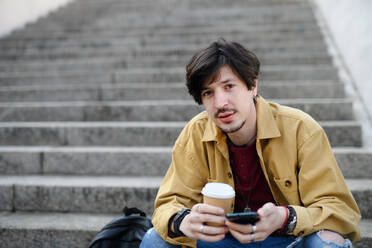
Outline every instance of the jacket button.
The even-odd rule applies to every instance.
[[[288,187],[290,187],[292,184],[290,180],[286,180],[285,182],[285,186]]]
[[[227,174],[229,178],[232,178],[232,173],[230,172]]]

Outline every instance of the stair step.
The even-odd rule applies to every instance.
[[[115,37],[99,36],[94,38],[87,36],[70,37],[66,35],[60,38],[46,37],[42,39],[38,39],[32,36],[28,39],[24,38],[10,38],[0,39],[0,46],[1,50],[8,49],[26,49],[30,48],[47,49],[62,47],[75,46],[85,47],[94,46],[98,48],[110,45],[137,45],[135,46],[160,45],[166,46],[172,44],[199,45],[199,48],[211,43],[217,39],[217,35],[194,36],[180,37],[173,37],[155,36],[151,35],[138,37],[118,36],[122,33],[118,33]],[[298,44],[302,42],[305,48],[307,44],[324,44],[322,36],[311,34],[302,34],[304,35],[294,37],[290,40],[286,37],[274,34],[270,34],[263,40],[249,34],[238,32],[240,33],[226,34],[223,36],[229,40],[239,41],[243,44],[247,44],[251,50],[253,46],[260,46],[264,45],[267,47],[271,44],[275,46],[275,43],[282,44],[286,42]]]
[[[1,244],[6,245],[0,247],[14,248],[25,247],[32,248],[49,247],[60,248],[64,247],[75,248],[88,247],[88,244],[104,225],[120,215],[109,214],[103,215],[98,214],[76,213],[61,213],[39,212],[32,213],[26,212],[0,212],[0,238]]]
[[[161,44],[157,45],[149,44],[145,45],[141,44],[131,45],[121,44],[123,43],[113,44],[110,42],[106,42],[100,45],[80,46],[61,46],[47,49],[45,48],[33,48],[29,47],[18,49],[2,49],[0,57],[1,58],[21,56],[43,57],[48,56],[60,56],[64,54],[77,54],[82,57],[92,54],[97,53],[97,49],[99,49],[100,54],[110,54],[112,51],[123,56],[130,55],[134,53],[138,54],[139,51],[144,54],[154,54],[167,53],[170,51],[178,51],[179,54],[192,54],[193,51],[197,51],[201,47],[200,44]],[[250,49],[258,53],[276,53],[281,52],[285,53],[308,52],[308,53],[315,52],[322,52],[327,53],[327,48],[325,44],[319,41],[320,42],[314,43],[290,42],[289,44],[283,43],[271,42],[268,44],[263,43],[251,44]],[[207,44],[203,44],[204,47]]]
[[[120,214],[107,214],[103,215],[97,214],[65,213],[41,212],[30,213],[28,212],[0,212],[0,239],[2,244],[7,244],[7,248],[16,248],[23,247],[36,248],[43,247],[66,248],[64,247],[75,248],[88,247],[89,243],[100,230],[105,225],[115,218],[121,216]],[[354,248],[364,248],[372,246],[372,220],[366,219],[361,221],[360,225],[362,237],[361,241],[354,243]]]
[[[32,53],[24,52],[25,53],[3,54],[0,55],[0,61],[7,62],[17,60],[43,60],[70,59],[88,58],[93,59],[103,57],[127,58],[129,60],[143,56],[174,56],[191,58],[191,56],[199,49],[176,49],[158,50],[160,49],[153,50],[142,48],[125,49],[121,50],[109,49],[96,49],[84,49],[68,50],[64,52],[53,52],[53,48],[51,51],[41,51],[43,52],[36,51]],[[265,57],[276,56],[276,54],[282,53],[281,49],[290,54],[300,53],[307,54],[309,57],[314,56],[323,56],[328,53],[325,49],[315,48],[314,49],[298,48],[295,47],[286,49],[276,48],[269,49],[259,48],[252,50],[259,58],[265,56]],[[211,37],[214,41],[222,36]]]
[[[232,38],[245,36],[254,35],[256,39],[267,40],[276,39],[280,36],[286,35],[289,40],[295,39],[298,35],[321,39],[322,35],[318,27],[311,28],[304,28],[300,26],[293,25],[278,29],[271,28],[272,24],[268,24],[266,27],[254,25],[251,30],[248,25],[233,25],[226,27],[217,26],[195,27],[185,27],[181,29],[177,27],[173,28],[168,27],[160,28],[154,28],[152,32],[149,32],[148,29],[133,29],[125,30],[103,29],[98,33],[93,31],[89,32],[89,31],[74,35],[77,40],[84,40],[98,36],[106,37],[107,40],[113,38],[115,39],[131,37],[137,38],[144,37],[160,37],[163,39],[168,39],[175,38],[179,39],[190,36],[197,37],[204,34],[207,37],[216,39],[220,37]],[[58,33],[40,33],[40,35],[35,35],[27,37],[21,37],[21,40],[58,39],[62,41],[65,37],[73,35],[68,35],[64,32]],[[17,38],[13,37],[12,39],[20,40]]]
[[[203,47],[214,41],[207,37],[196,37],[191,36],[184,39],[171,38],[167,39],[160,37],[148,36],[150,37],[128,37],[125,39],[121,39],[98,37],[98,39],[92,40],[71,39],[57,40],[53,39],[30,42],[22,40],[22,39],[10,41],[4,40],[0,40],[0,52],[7,54],[12,54],[16,52],[42,51],[66,51],[66,49],[77,49],[98,48],[98,49],[110,47],[126,48],[147,48],[162,47],[163,50],[166,47],[172,47],[176,46],[180,49],[184,49],[186,47]],[[298,47],[302,46],[304,48],[325,46],[323,39],[310,39],[299,37],[292,40],[283,39],[269,40],[264,40],[260,42],[256,39],[252,37],[243,36],[243,33],[240,40],[234,40],[237,41],[248,44],[251,50],[266,48],[269,49],[281,47],[287,49],[290,47]]]
[[[299,25],[306,21],[313,26],[314,31],[320,29],[315,26],[314,17],[309,8],[295,7],[293,8],[285,6],[287,13],[292,12],[287,15],[282,13],[284,6],[280,9],[273,7],[269,10],[261,8],[262,11],[251,6],[241,6],[225,8],[221,7],[217,8],[198,8],[191,11],[184,10],[180,11],[175,8],[167,10],[163,6],[159,5],[163,13],[156,11],[156,7],[152,7],[150,14],[147,9],[145,13],[139,14],[137,10],[130,13],[122,14],[127,11],[116,10],[116,14],[111,13],[112,17],[109,19],[100,20],[104,23],[92,24],[96,26],[100,25],[108,31],[102,30],[97,30],[97,28],[85,28],[83,33],[95,33],[107,35],[107,32],[117,32],[121,30],[130,31],[137,34],[142,34],[151,33],[151,27],[157,31],[167,32],[162,29],[169,28],[169,32],[175,32],[182,24],[182,29],[189,30],[185,23],[197,27],[207,24],[214,25],[211,27],[220,30],[229,30],[226,26],[230,26],[232,30],[244,31],[261,30],[265,31],[274,27],[286,24],[284,28],[300,29],[292,23]],[[54,37],[60,35],[75,35],[82,31],[82,26],[92,27],[92,25],[69,25],[71,28],[57,24],[49,24],[49,28],[45,26],[39,25],[35,25],[22,32],[17,32],[11,35],[13,38],[34,37],[42,38],[47,36]],[[244,26],[238,24],[245,20]],[[91,16],[92,22],[97,18]],[[267,29],[262,25],[267,24]],[[166,14],[167,18],[161,18]],[[125,9],[129,8],[124,4]],[[69,19],[65,14],[64,18]],[[217,25],[222,23],[225,25]],[[88,19],[85,15],[84,18]],[[52,23],[49,17],[50,23]],[[149,28],[144,28],[150,26]]]
[[[0,125],[0,145],[5,146],[21,145],[22,146],[84,146],[168,146],[173,144],[186,122],[47,122],[2,122]],[[359,123],[355,121],[324,121],[319,123],[327,133],[331,146],[361,146],[361,127]]]
[[[109,213],[120,213],[123,206],[140,206],[147,213],[152,213],[153,209],[153,205],[158,188],[163,178],[161,177],[138,177],[116,176],[75,176],[37,175],[8,175],[4,176],[0,176],[0,191],[3,200],[0,204],[0,210],[5,211],[45,211],[68,212]],[[364,218],[372,218],[372,206],[368,200],[372,197],[372,179],[345,179],[357,203]]]
[[[50,42],[56,43],[58,44],[72,42],[83,42],[87,43],[98,42],[106,42],[109,40],[126,40],[137,41],[137,44],[144,44],[147,40],[149,44],[156,42],[162,44],[161,42],[170,41],[177,39],[186,42],[193,43],[196,41],[208,42],[213,41],[221,37],[231,40],[244,41],[243,44],[257,43],[264,40],[268,42],[282,42],[286,40],[307,41],[309,42],[323,40],[322,34],[318,33],[306,33],[288,38],[289,37],[276,33],[267,33],[263,39],[262,35],[258,36],[254,36],[248,33],[240,32],[233,33],[205,34],[203,36],[193,35],[184,36],[164,35],[159,36],[154,34],[146,36],[134,36],[130,37],[122,33],[114,33],[111,37],[103,36],[96,36],[89,34],[82,33],[77,36],[67,36],[64,34],[55,34],[55,36],[44,34],[45,37],[38,37],[32,36],[19,38],[11,36],[6,38],[0,39],[0,45],[10,46],[16,45],[25,47],[30,45],[41,46]]]
[[[335,154],[336,159],[345,177],[350,178],[372,178],[372,149],[355,148],[351,147],[334,147],[333,150]]]
[[[137,21],[135,28],[139,28],[143,25],[151,25],[152,23],[148,18],[154,17],[153,23],[171,23],[173,20],[177,23],[181,24],[190,23],[211,23],[211,19],[217,21],[219,16],[227,22],[244,17],[244,19],[249,21],[248,24],[271,22],[276,20],[279,22],[310,21],[314,21],[314,17],[306,4],[302,5],[299,3],[284,6],[280,4],[274,4],[270,6],[271,10],[265,9],[265,6],[255,6],[250,3],[246,4],[242,3],[229,4],[228,8],[214,3],[206,6],[201,2],[197,3],[198,9],[191,4],[183,2],[175,3],[160,4],[155,6],[131,5],[126,2],[119,4],[108,4],[104,6],[92,6],[70,7],[68,12],[63,12],[63,10],[50,14],[48,18],[49,22],[41,19],[37,25],[29,25],[28,30],[40,32],[41,28],[53,27],[60,31],[63,27],[67,30],[74,30],[82,26],[94,26],[106,24],[109,27],[107,23],[111,20],[126,20],[123,23],[124,28],[129,26],[130,21]],[[109,10],[111,15],[110,18],[100,18],[104,23],[94,23],[95,13],[90,13],[88,10],[102,8],[103,12]],[[80,25],[79,18],[77,21],[76,15],[81,15],[85,13],[84,20],[93,22],[84,25]],[[158,17],[162,14],[168,14],[167,19]],[[120,27],[120,23],[113,23],[113,27]],[[280,16],[274,16],[279,12],[283,14]],[[189,16],[190,20],[184,19]],[[179,15],[179,20],[175,19]]]
[[[64,174],[87,175],[116,175],[139,176],[160,176],[164,175],[170,163],[172,147],[0,147],[0,174]]]
[[[11,122],[43,121],[47,122],[52,121],[134,121],[187,121],[205,109],[204,107],[196,105],[193,100],[161,100],[153,101],[143,100],[141,101],[125,101],[103,102],[40,102],[0,103],[0,121]],[[344,99],[294,99],[290,100],[282,99],[276,99],[275,102],[300,109],[308,113],[314,118],[318,120],[353,120],[353,115],[352,100]]]
[[[162,75],[166,76],[173,75],[177,75],[179,80],[167,80],[172,82],[176,81],[181,82],[185,80],[185,67],[179,67],[168,68],[160,67],[149,67],[145,68],[137,67],[138,68],[122,69],[113,69],[109,70],[105,69],[97,69],[91,72],[87,70],[80,71],[76,70],[60,71],[48,71],[8,72],[0,72],[0,80],[5,82],[9,79],[19,80],[17,79],[27,80],[25,79],[34,80],[32,79],[40,80],[44,78],[59,77],[81,77],[98,76],[102,74],[110,75],[111,74],[115,75],[116,79],[125,78],[131,75],[142,75],[142,74],[151,76]],[[330,77],[323,80],[332,80],[334,75],[337,75],[337,70],[331,65],[302,65],[280,66],[263,66],[261,70],[262,77],[272,77],[273,81],[275,76],[282,75],[285,73],[297,75],[309,73],[317,73],[322,72]],[[311,80],[311,78],[306,79],[303,80]],[[131,80],[132,82],[136,82],[136,80]]]
[[[280,13],[269,13],[264,16],[256,13],[248,17],[256,20],[253,22],[248,22],[245,17],[247,17],[247,10],[240,9],[238,12],[230,9],[222,9],[227,15],[223,21],[213,13],[204,13],[204,16],[196,15],[192,17],[195,12],[185,16],[177,16],[180,12],[172,10],[172,14],[165,13],[160,15],[167,15],[167,18],[151,15],[141,16],[136,13],[129,13],[125,15],[122,13],[113,16],[109,19],[101,20],[91,25],[69,25],[63,26],[49,21],[49,26],[45,25],[31,26],[26,29],[14,32],[12,36],[4,38],[4,43],[0,42],[0,45],[8,42],[12,40],[43,39],[50,40],[65,36],[76,37],[78,38],[96,34],[100,37],[112,38],[118,35],[127,34],[127,37],[141,37],[145,36],[152,37],[160,36],[164,34],[168,35],[172,33],[177,34],[181,34],[180,30],[184,30],[187,34],[198,34],[202,31],[207,30],[204,34],[212,34],[220,32],[228,34],[234,33],[251,33],[253,32],[262,37],[262,34],[269,31],[303,34],[316,33],[320,34],[319,28],[314,20],[314,16],[304,16],[294,15],[293,18],[284,17],[284,19],[280,21]],[[276,20],[269,19],[276,16]],[[183,21],[188,18],[187,24]],[[152,18],[152,22],[147,21]],[[228,14],[229,11],[233,13]]]
[[[124,206],[140,206],[147,213],[152,213],[153,209],[153,205],[158,188],[162,180],[162,177],[116,177],[100,176],[96,177],[80,176],[45,176],[30,175],[28,176],[0,176],[0,193],[3,199],[0,203],[0,210],[33,211],[81,212],[102,213],[119,213]]]
[[[371,202],[372,194],[372,180],[370,179],[347,179],[347,183],[349,188],[353,195],[355,200],[357,203],[362,214],[363,219],[364,218],[372,218],[372,206]]]
[[[370,219],[362,219],[360,223],[361,237],[362,237],[361,240],[353,244],[355,248],[365,248],[372,247],[372,220]]]
[[[230,12],[229,15],[224,15],[225,18],[217,18],[209,12],[201,13],[195,15],[195,11],[186,16],[181,11],[177,11],[174,7],[171,14],[167,13],[158,13],[158,15],[140,15],[137,13],[129,13],[123,14],[124,10],[108,19],[82,27],[79,23],[72,23],[68,25],[61,23],[51,21],[44,23],[39,22],[38,25],[29,25],[27,29],[15,31],[12,36],[13,39],[17,38],[21,39],[25,37],[44,37],[46,32],[54,37],[63,33],[69,35],[76,35],[82,31],[90,33],[95,32],[100,33],[103,29],[107,29],[115,31],[132,30],[147,30],[149,34],[155,29],[172,28],[172,29],[188,27],[195,27],[220,26],[231,26],[235,25],[239,26],[246,25],[248,29],[262,30],[269,25],[274,29],[279,29],[285,26],[295,26],[303,28],[316,28],[316,22],[314,16],[307,11],[306,13],[293,13],[290,15],[279,15],[275,12],[267,13],[254,13],[247,15],[247,9],[234,10],[231,6],[227,9],[224,9],[225,12]],[[168,14],[165,20],[161,15]],[[215,9],[212,11],[220,11],[221,9]],[[152,22],[147,21],[152,17]]]
[[[73,71],[90,72],[98,69],[100,70],[105,69],[110,71],[116,69],[135,68],[164,67],[168,68],[185,66],[190,58],[190,56],[186,56],[170,55],[166,56],[162,55],[155,55],[145,57],[129,58],[114,56],[109,57],[75,58],[70,59],[66,58],[37,59],[29,60],[1,61],[0,59],[0,72],[18,72],[43,71],[45,70],[53,72]],[[284,65],[331,65],[332,61],[328,54],[322,54],[318,53],[314,54],[301,52],[297,53],[288,53],[282,54],[278,53],[272,54],[260,54],[260,60],[263,65],[275,65],[279,64]]]
[[[140,99],[155,100],[188,100],[192,99],[188,92],[184,83],[159,83],[155,84],[141,83],[124,83],[120,84],[108,84],[52,85],[7,86],[0,87],[0,102],[32,102],[55,101],[99,101],[136,100]],[[264,82],[259,82],[259,94],[267,99],[272,98],[290,98],[303,98],[307,99],[318,98],[325,98],[332,99],[345,97],[344,86],[342,83],[329,81],[302,81],[296,82],[278,81],[274,82],[266,81]],[[317,89],[315,92],[314,87]]]
[[[112,82],[116,83],[133,82],[150,82],[154,83],[159,82],[181,82],[185,80],[185,68],[179,68],[164,69],[156,68],[145,68],[147,69],[135,68],[137,69],[117,70],[113,71],[84,73],[73,72],[67,73],[67,72],[51,74],[43,76],[37,73],[30,73],[11,76],[7,76],[0,77],[0,83],[3,85],[13,85],[39,83],[58,84],[64,84],[65,81],[79,83],[83,82],[88,83],[107,83]],[[338,72],[334,67],[328,66],[271,66],[265,68],[261,73],[260,79],[269,81],[278,80],[338,80]]]
[[[35,174],[78,175],[115,175],[138,176],[163,176],[170,165],[171,157],[172,147],[24,147],[0,147],[0,174]],[[372,179],[372,150],[348,147],[335,147],[333,150],[337,161],[345,178],[367,178]]]
[[[268,67],[265,67],[261,73],[261,79],[266,80],[338,80],[338,75],[337,71],[334,67],[320,66],[272,66]],[[185,76],[185,68],[174,69],[160,72],[155,69],[146,71],[134,69],[117,71],[115,73],[115,80],[118,82],[145,82],[168,81],[175,81],[179,82],[184,80]]]

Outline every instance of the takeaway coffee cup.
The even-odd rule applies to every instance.
[[[235,197],[235,191],[230,185],[222,183],[218,183],[212,182],[214,183],[207,183],[202,190],[203,198],[203,202],[207,204],[219,207],[224,209],[225,213],[230,213],[231,211],[231,207],[234,201]]]

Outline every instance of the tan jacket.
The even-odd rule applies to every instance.
[[[262,97],[258,97],[256,106],[257,118],[257,136],[256,147],[262,169],[278,205],[292,205],[297,213],[297,225],[292,235],[307,235],[322,229],[326,229],[335,231],[354,241],[361,239],[358,224],[361,217],[357,204],[346,185],[335,159],[325,133],[321,127],[308,115],[299,110],[267,102]],[[191,120],[182,131],[174,146],[171,165],[159,189],[155,204],[155,211],[153,217],[153,223],[156,230],[163,239],[170,243],[193,247],[197,246],[195,241],[185,237],[173,238],[168,237],[168,223],[170,218],[183,208],[191,208],[194,204],[202,202],[201,188],[208,182],[224,182],[234,187],[232,172],[229,163],[229,154],[225,135],[208,116],[206,112],[202,112]]]

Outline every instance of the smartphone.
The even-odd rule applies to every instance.
[[[255,224],[258,220],[259,222],[259,217],[257,213],[258,212],[242,212],[238,213],[232,213],[226,214],[226,218],[230,221],[240,224]]]

